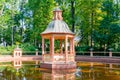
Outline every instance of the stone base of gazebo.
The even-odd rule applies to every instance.
[[[74,62],[70,63],[42,63],[40,64],[40,68],[51,69],[75,69],[76,67],[76,63]]]

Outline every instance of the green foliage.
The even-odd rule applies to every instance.
[[[99,26],[99,30],[94,31],[94,41],[100,44],[100,46],[105,45],[106,45],[107,48],[111,47],[115,47],[115,43],[119,43],[120,30],[120,26],[118,22],[119,21],[117,13],[118,14],[119,14],[118,10],[116,8],[117,5],[113,3],[115,2],[113,0],[109,1],[111,0],[106,0],[103,2],[103,6],[102,10],[106,12],[106,14],[101,22],[101,25]]]
[[[53,11],[54,4],[54,0],[43,0],[45,1],[41,0],[29,0],[28,4],[30,8],[30,9],[33,13],[33,24],[32,22],[33,26],[32,31],[31,30],[31,35],[30,35],[32,39],[31,38],[31,42],[34,42],[35,45],[38,45],[36,44],[41,43],[41,38],[40,33],[44,31],[48,24],[52,19],[53,15],[52,11]]]
[[[36,49],[32,44],[28,43],[23,43],[25,44],[20,44],[19,47],[24,51],[35,51]]]
[[[8,47],[0,46],[0,55],[10,55],[14,52],[13,51],[16,47],[16,45],[11,45],[13,46],[6,46]],[[19,44],[19,46],[22,50],[23,52],[26,51],[30,51],[28,52],[32,51],[35,51],[36,49],[36,47],[31,44],[27,43],[23,43],[25,44]]]
[[[79,51],[77,52],[82,51],[88,51],[89,50],[89,46],[81,46],[83,47],[79,46],[76,46],[75,49],[76,52]]]
[[[12,54],[13,51],[16,46],[14,45],[12,46],[8,46],[6,47],[0,46],[0,55],[8,55]]]
[[[41,42],[41,38],[40,33],[43,32],[51,20],[52,20],[53,14],[52,12],[56,4],[57,3],[58,3],[63,12],[63,20],[68,24],[71,29],[74,20],[75,22],[75,34],[76,32],[79,37],[81,37],[81,41],[79,42],[81,47],[85,46],[89,46],[88,47],[82,48],[78,48],[75,50],[82,50],[80,51],[88,50],[90,50],[86,48],[89,48],[90,44],[94,45],[91,47],[98,47],[97,50],[102,50],[106,49],[110,47],[114,48],[115,50],[119,50],[120,36],[120,0],[28,0],[28,3],[27,0],[0,0],[0,43],[2,43],[1,38],[3,38],[5,42],[6,41],[8,46],[9,45],[14,44],[13,46],[1,47],[0,48],[1,55],[3,52],[7,54],[7,52],[12,51],[14,46],[16,42],[21,42],[20,47],[25,51],[34,51]],[[71,2],[74,1],[75,15],[74,19],[73,21],[72,15],[72,6]],[[56,47],[57,43],[55,43]]]
[[[18,39],[18,32],[15,33],[16,30],[14,29],[12,32],[12,27],[18,26],[16,27],[18,27],[20,23],[19,22],[19,13],[18,8],[19,4],[18,6],[18,1],[14,0],[2,0],[1,2],[0,0],[0,5],[4,6],[1,8],[3,9],[0,9],[1,14],[0,15],[0,20],[1,18],[0,22],[1,26],[0,24],[0,38],[4,38],[4,39],[8,44],[12,44],[14,40],[11,39],[11,35],[13,35],[13,37],[15,40],[15,41],[19,39],[19,41],[21,41],[19,37]]]

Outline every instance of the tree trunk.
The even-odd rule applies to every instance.
[[[72,32],[74,32],[75,28],[75,22],[74,17],[75,9],[74,5],[75,1],[73,0],[71,2],[71,7],[72,19]]]

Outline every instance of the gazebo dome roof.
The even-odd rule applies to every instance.
[[[53,33],[63,33],[74,34],[69,28],[68,26],[64,21],[60,20],[54,20],[50,22],[47,27],[45,31],[43,32],[42,33],[42,34]]]
[[[65,34],[64,33],[70,34],[74,34],[69,28],[67,24],[63,21],[62,13],[62,9],[61,11],[59,7],[56,7],[53,11],[54,16],[53,19],[48,25],[44,32],[40,33],[43,34],[54,33],[52,34],[56,33],[63,34],[61,33]]]

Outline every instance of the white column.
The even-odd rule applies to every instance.
[[[91,49],[90,54],[90,56],[93,57],[93,51]]]
[[[52,38],[50,38],[50,56],[52,53]]]
[[[72,50],[73,44],[72,39],[70,39],[70,54],[74,53],[73,52],[73,48]]]
[[[65,36],[65,62],[69,61],[68,60],[68,48],[67,41],[68,43],[68,38],[69,37]]]
[[[44,38],[42,36],[42,62],[44,62]]]
[[[36,56],[38,56],[38,49],[36,49]]]
[[[74,43],[74,36],[72,39],[72,45],[73,51],[72,49],[73,54],[75,54],[75,50]]]
[[[112,51],[109,52],[109,57],[112,57]]]
[[[75,61],[75,52],[74,41],[74,36],[72,39],[72,53],[74,56],[74,57],[73,61]]]
[[[51,44],[51,57],[53,63],[54,61],[54,35],[52,35]]]

